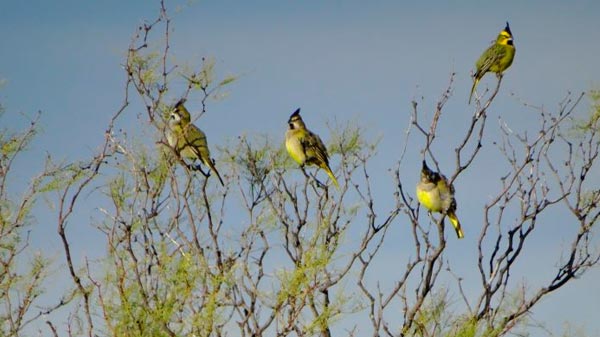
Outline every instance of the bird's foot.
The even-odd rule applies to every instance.
[[[201,164],[197,163],[199,164],[188,164],[188,168],[193,171],[198,171],[203,175],[208,178],[210,176],[210,172],[206,172],[202,169]]]
[[[317,185],[317,187],[321,188],[325,190],[327,190],[328,187],[329,186],[319,180],[316,176],[317,175],[311,174],[310,176],[312,177]]]

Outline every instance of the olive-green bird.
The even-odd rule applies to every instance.
[[[512,64],[515,54],[515,47],[513,43],[513,38],[508,21],[505,27],[499,34],[494,44],[489,47],[480,57],[476,63],[476,70],[473,76],[474,78],[474,82],[470,93],[469,102],[470,105],[473,94],[478,83],[487,72],[492,72],[496,73],[498,78],[500,78],[505,70]]]
[[[184,100],[180,100],[174,107],[169,117],[168,123],[169,129],[167,133],[167,139],[168,143],[182,158],[189,159],[193,161],[198,160],[211,169],[216,174],[222,186],[224,184],[222,179],[214,164],[214,160],[210,156],[210,154],[205,133],[191,123],[191,117],[189,112],[184,105]]]
[[[324,170],[337,188],[339,188],[338,182],[329,166],[328,155],[327,150],[319,136],[308,130],[300,115],[300,107],[290,117],[288,121],[288,129],[285,136],[285,142],[286,148],[290,156],[299,164],[303,167],[305,165],[316,165]]]
[[[455,191],[453,185],[449,184],[445,176],[433,171],[429,168],[424,159],[421,174],[421,178],[416,187],[416,192],[419,202],[430,211],[444,214],[448,216],[454,228],[459,239],[464,237],[461,225],[455,213],[457,205],[454,195]]]

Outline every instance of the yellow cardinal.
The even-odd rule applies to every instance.
[[[495,43],[488,48],[480,57],[476,63],[476,71],[474,75],[474,80],[469,99],[469,105],[476,87],[481,78],[488,72],[494,72],[500,78],[505,70],[512,64],[515,54],[515,47],[513,43],[513,37],[508,22],[507,22],[505,28],[499,34]]]
[[[224,185],[223,181],[214,164],[214,160],[210,156],[206,135],[199,128],[192,124],[190,114],[183,104],[185,100],[180,100],[174,107],[169,117],[167,137],[168,144],[183,158],[189,159],[193,161],[198,160],[211,169],[216,175],[222,185]]]
[[[324,170],[337,188],[339,188],[338,182],[329,166],[327,150],[319,136],[307,129],[300,115],[299,107],[290,117],[288,121],[288,129],[285,136],[285,142],[286,148],[290,156],[299,164],[303,167],[305,165],[316,165]]]
[[[448,216],[454,228],[459,239],[465,237],[459,221],[455,214],[457,206],[454,196],[454,187],[448,183],[446,177],[429,169],[429,168],[424,160],[423,163],[420,182],[417,184],[416,191],[417,197],[420,203],[430,211],[441,213]]]

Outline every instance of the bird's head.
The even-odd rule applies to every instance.
[[[173,126],[181,124],[181,117],[177,112],[176,110],[175,110],[170,113],[168,121],[169,125]]]
[[[421,181],[426,182],[437,182],[440,178],[439,174],[438,173],[431,170],[427,165],[425,160],[423,160],[422,164],[421,177]]]
[[[508,22],[506,22],[506,26],[499,34],[497,38],[497,43],[503,45],[513,45],[513,38],[511,30]]]
[[[171,112],[169,116],[169,125],[176,125],[181,124],[186,125],[190,123],[191,117],[189,112],[184,105],[185,99],[181,99],[180,101],[176,103]]]
[[[288,121],[289,129],[296,129],[305,128],[305,125],[300,115],[300,108],[298,108],[290,117]]]

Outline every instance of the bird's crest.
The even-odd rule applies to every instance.
[[[513,45],[513,38],[512,33],[510,29],[509,24],[510,23],[506,22],[506,26],[499,34],[497,38],[496,43],[502,45]]]
[[[294,119],[294,117],[299,117],[300,111],[301,109],[299,108],[295,110],[294,113],[293,112],[291,116],[290,114],[290,120]]]
[[[431,171],[427,165],[425,160],[423,160],[422,163],[422,171],[427,172],[431,172]]]
[[[182,98],[175,104],[174,108],[176,109],[183,105],[186,101],[186,98]]]
[[[506,23],[506,28],[505,26],[504,31],[508,33],[511,37],[512,35],[512,31],[511,33],[510,27],[508,21]]]
[[[421,173],[422,177],[427,179],[429,181],[435,183],[437,183],[441,178],[440,174],[431,170],[427,165],[425,160],[423,160],[423,164]]]

